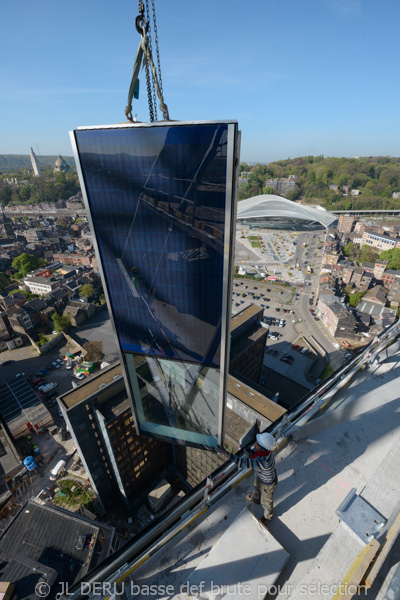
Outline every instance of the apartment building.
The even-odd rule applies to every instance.
[[[398,238],[394,238],[384,233],[380,233],[373,231],[369,230],[365,230],[362,236],[361,245],[368,245],[377,248],[380,252],[387,250],[395,248],[400,246]]]
[[[355,217],[349,214],[344,214],[346,215],[341,214],[339,217],[338,230],[342,233],[350,233],[352,230],[355,219]]]
[[[321,295],[318,302],[318,310],[321,320],[327,328],[329,332],[333,337],[342,338],[348,337],[354,335],[356,322],[352,313],[348,311],[336,296],[326,294],[328,295]]]

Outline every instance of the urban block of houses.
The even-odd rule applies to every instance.
[[[333,294],[321,294],[318,301],[317,309],[321,320],[333,337],[340,338],[354,338],[356,327],[356,321],[354,316],[351,311],[348,310],[338,297]]]

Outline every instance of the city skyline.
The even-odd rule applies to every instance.
[[[398,155],[399,114],[397,100],[400,85],[396,77],[398,3],[388,0],[380,11],[371,0],[309,0],[304,4],[289,0],[283,4],[257,5],[247,14],[239,2],[189,5],[179,0],[167,7],[158,2],[156,8],[164,93],[172,120],[238,119],[242,134],[241,161],[265,162],[307,155],[346,156]],[[68,9],[45,0],[40,11],[28,4],[22,12],[16,5],[8,4],[3,11],[4,22],[19,24],[6,28],[2,37],[3,55],[8,57],[1,69],[3,83],[0,95],[0,107],[3,118],[0,154],[29,154],[29,147],[39,148],[38,156],[53,154],[72,155],[67,132],[80,125],[97,125],[124,121],[124,110],[139,38],[133,24],[138,9],[124,0],[111,11],[105,2],[82,5],[73,0]],[[140,101],[134,101],[133,112],[142,121],[148,120],[145,78],[141,71]]]

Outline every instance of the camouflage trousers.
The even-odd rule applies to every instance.
[[[254,503],[263,505],[264,511],[264,518],[268,520],[272,519],[274,510],[273,505],[273,498],[275,490],[278,482],[277,478],[272,484],[266,484],[260,481],[257,475],[255,475],[254,484],[254,490],[252,494],[252,499]]]

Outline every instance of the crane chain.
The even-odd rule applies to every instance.
[[[150,77],[150,68],[147,60],[145,64],[146,77],[146,81],[148,100],[149,108],[150,122],[154,122],[154,116],[153,103],[151,86]]]
[[[153,116],[152,122],[158,120],[157,107],[157,99],[154,78],[151,74],[152,92],[152,98]],[[152,56],[152,48],[151,31],[151,27],[149,26],[148,45],[150,56]],[[149,0],[145,0],[146,4],[146,15],[147,23],[150,24],[150,17]],[[151,92],[148,88],[148,93],[151,93]],[[149,110],[150,108],[150,99],[149,101]]]
[[[163,89],[161,73],[161,67],[159,50],[158,35],[155,8],[155,0],[152,0],[153,23],[154,34],[155,38],[155,43],[157,59],[158,77],[161,94],[163,97]]]

